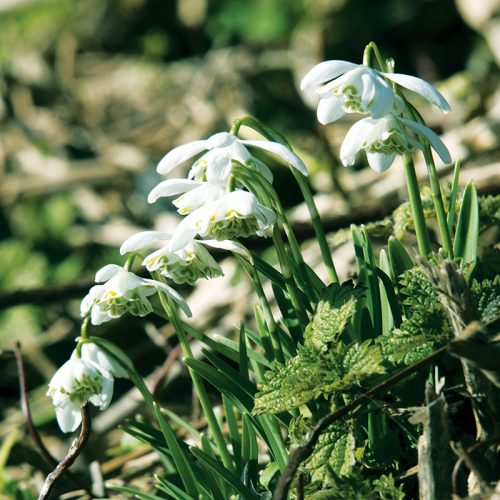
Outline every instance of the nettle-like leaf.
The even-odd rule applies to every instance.
[[[500,275],[498,275],[492,280],[484,280],[480,282],[474,280],[471,287],[472,292],[476,301],[481,320],[486,324],[494,322],[500,318]]]
[[[500,226],[500,195],[491,195],[487,196],[482,196],[478,198],[479,212],[480,225],[481,229],[485,229],[492,226]]]
[[[336,482],[336,477],[349,476],[356,462],[355,452],[356,450],[356,444],[352,429],[349,423],[336,422],[329,427],[326,431],[321,434],[310,457],[304,462],[303,467],[310,475],[312,481],[320,481],[325,485]]]
[[[403,304],[410,307],[413,310],[424,310],[440,302],[433,285],[421,267],[417,266],[403,273],[400,277],[400,292],[403,300]]]
[[[357,301],[360,299],[363,293],[363,289],[353,287],[352,283],[345,283],[341,286],[334,284],[330,285],[325,289],[319,302],[314,316],[311,322],[307,327],[304,335],[305,341],[305,346],[312,349],[323,351],[327,350],[328,343],[337,341],[355,311]]]
[[[398,364],[402,363],[406,365],[414,363],[432,353],[436,347],[444,344],[452,335],[452,330],[443,307],[440,303],[434,303],[424,307],[413,310],[411,317],[403,321],[399,329],[393,330],[390,335],[378,337],[377,341],[381,347],[384,358],[393,363]]]
[[[299,346],[297,355],[289,360],[286,365],[279,365],[273,370],[267,372],[263,381],[258,386],[258,392],[255,399],[254,414],[264,413],[269,414],[284,412],[299,407],[320,396],[326,396],[335,392],[343,392],[358,386],[372,376],[384,373],[382,350],[379,345],[373,345],[370,339],[360,344],[355,343],[348,346],[341,342],[327,352],[316,351],[303,346]]]

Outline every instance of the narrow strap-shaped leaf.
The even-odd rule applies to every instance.
[[[239,332],[239,342],[238,346],[239,350],[239,372],[243,379],[249,380],[248,358],[247,351],[246,332],[245,327],[243,322],[241,322]]]
[[[208,455],[198,448],[192,447],[189,449],[193,455],[202,463],[209,467],[217,474],[231,487],[239,493],[244,499],[253,500],[259,498],[232,473],[228,470],[219,462]]]
[[[378,271],[380,282],[381,304],[382,310],[383,334],[388,334],[395,327],[399,327],[402,320],[400,306],[397,297],[395,293],[393,284],[388,274],[379,268]],[[389,265],[388,260],[383,265],[382,258],[382,252],[386,253],[382,250],[380,255],[381,264],[387,269]]]
[[[242,419],[243,425],[242,434],[241,455],[242,463],[246,463],[252,460],[256,460],[258,455],[258,450],[257,446],[256,435],[251,419],[248,413],[244,413]]]
[[[243,388],[239,386],[229,377],[220,371],[204,362],[192,358],[185,360],[186,365],[192,369],[216,388],[223,394],[225,394],[233,400],[233,402],[240,412],[251,411],[253,407],[253,396],[246,392]]]
[[[157,484],[157,488],[167,494],[171,496],[176,500],[190,500],[193,498],[186,493],[177,486],[166,479],[156,475],[155,477],[159,484]]]
[[[288,452],[284,443],[282,435],[279,429],[278,420],[272,415],[260,415],[254,418],[262,427],[265,436],[262,436],[262,432],[259,433],[266,443],[274,459],[278,464],[280,471],[283,471],[287,464],[288,460]]]
[[[233,407],[232,403],[226,395],[222,395],[222,399],[226,420],[227,425],[229,430],[229,434],[233,450],[233,456],[235,460],[237,466],[237,470],[241,472],[241,467],[242,465],[240,460],[241,454],[241,439],[238,427],[238,423]]]
[[[297,344],[303,341],[303,333],[298,320],[296,316],[292,305],[289,299],[283,290],[274,283],[271,283],[275,298],[283,318],[283,322],[288,330],[295,344]]]
[[[477,259],[479,232],[479,212],[477,194],[473,183],[468,183],[464,191],[458,218],[453,248],[455,257],[459,257],[463,259],[464,263],[469,264],[475,263]]]
[[[177,424],[182,428],[184,428],[190,435],[196,439],[201,440],[201,433],[192,426],[178,415],[174,412],[166,408],[161,408],[161,412],[167,416],[171,420]]]
[[[449,205],[448,209],[447,222],[450,233],[451,235],[453,232],[453,228],[455,220],[456,204],[457,197],[459,185],[459,179],[461,164],[460,160],[458,159],[455,164],[454,168],[454,172],[450,195]]]
[[[280,272],[259,257],[254,255],[254,263],[257,270],[283,290],[287,291],[286,290],[286,285],[285,281]]]
[[[391,236],[388,241],[388,251],[389,261],[391,265],[392,273],[391,277],[395,283],[397,281],[398,277],[404,272],[415,266],[410,256],[402,244],[398,239],[393,236]]]
[[[246,391],[248,394],[252,395],[256,393],[257,389],[254,383],[249,380],[242,377],[241,376],[238,371],[233,368],[221,359],[219,358],[211,352],[204,348],[201,349],[206,358],[219,370],[227,376]]]
[[[202,463],[200,463],[203,475],[210,489],[214,494],[214,498],[226,498],[230,496],[230,492],[228,487],[226,483],[216,474],[215,474],[211,468],[207,467]],[[206,434],[202,433],[201,444],[201,448],[203,451],[205,453],[213,459],[216,460],[216,456],[213,447]]]
[[[129,495],[128,498],[135,498],[143,500],[164,500],[164,498],[159,496],[142,492],[141,491],[131,487],[108,485],[107,488],[111,490],[116,491],[123,493],[127,493]],[[196,498],[185,494],[182,496],[173,495],[174,500],[192,500]]]
[[[171,452],[173,460],[186,490],[190,495],[196,497],[199,492],[196,486],[196,477],[186,456],[180,446],[175,435],[156,402],[154,404],[155,415],[166,442]]]

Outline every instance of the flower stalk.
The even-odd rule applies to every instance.
[[[432,251],[428,233],[417,179],[412,156],[410,153],[403,153],[403,162],[409,196],[410,205],[414,221],[417,240],[420,255],[425,259],[430,255]]]

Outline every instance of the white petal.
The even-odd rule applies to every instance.
[[[206,178],[209,183],[220,185],[225,185],[231,172],[232,167],[231,158],[227,150],[212,150],[213,155],[207,158],[208,163],[206,171]]]
[[[124,271],[123,267],[113,264],[108,264],[98,271],[95,276],[95,282],[102,283],[107,281],[118,275],[120,272]]]
[[[196,235],[198,231],[195,226],[195,222],[201,218],[203,218],[205,207],[201,207],[190,214],[181,221],[174,232],[170,244],[170,248],[172,252],[180,250],[186,246]]]
[[[121,245],[120,250],[120,254],[123,255],[128,252],[132,252],[146,248],[159,241],[167,241],[171,239],[171,235],[167,233],[156,231],[144,231],[135,234],[130,237]]]
[[[448,150],[436,133],[429,128],[419,123],[406,119],[402,118],[401,121],[416,132],[424,137],[429,142],[432,147],[437,153],[443,162],[443,163],[448,164],[452,162],[450,154]]]
[[[234,141],[229,149],[229,153],[231,158],[245,165],[248,160],[252,159],[252,155],[250,153],[243,144],[241,140]]]
[[[97,304],[92,307],[91,314],[91,321],[93,325],[99,325],[112,319],[114,319],[107,313],[103,312],[100,305],[98,304]]]
[[[99,367],[105,370],[117,378],[128,378],[128,373],[117,360],[112,357],[95,344],[86,342],[81,347],[81,358],[94,363]]]
[[[109,405],[112,399],[113,393],[114,382],[113,378],[110,374],[101,372],[103,376],[102,381],[102,389],[100,394],[96,394],[89,398],[89,402],[100,409],[101,411],[106,409]]]
[[[195,156],[206,149],[206,141],[202,140],[200,141],[195,141],[175,148],[165,155],[158,165],[156,170],[161,174],[167,174],[178,165],[187,160]]]
[[[380,77],[374,72],[372,73],[366,73],[362,75],[363,87],[363,92],[361,100],[362,105],[365,109],[369,110],[373,118],[377,119],[389,113],[393,107],[394,93],[391,87]]]
[[[269,141],[251,140],[243,140],[242,143],[248,146],[254,147],[273,153],[282,159],[286,162],[291,166],[295,168],[305,176],[307,176],[308,172],[307,168],[300,158],[287,147],[283,145],[273,142]]]
[[[366,138],[370,131],[374,126],[374,120],[370,118],[365,118],[355,123],[348,131],[342,144],[340,151],[340,158],[344,166],[350,166],[354,164],[356,153],[361,149],[362,145],[366,140]]]
[[[334,60],[330,61],[325,61],[315,66],[306,74],[301,83],[301,91],[311,87],[316,86],[333,79],[350,70],[357,68],[359,65],[350,62],[339,60]]]
[[[419,94],[420,95],[430,102],[436,105],[446,113],[451,109],[448,103],[441,93],[432,85],[422,79],[409,75],[394,73],[382,73],[388,78],[400,85]]]
[[[205,146],[208,150],[216,148],[223,148],[231,146],[232,143],[237,140],[236,136],[227,132],[221,132],[211,136],[210,138],[205,141]]]
[[[192,315],[191,311],[188,305],[182,296],[174,289],[168,285],[164,283],[155,280],[145,279],[144,281],[151,283],[156,288],[160,291],[164,292],[170,297],[178,304],[188,317],[191,317]]]
[[[394,153],[390,154],[376,153],[367,153],[367,159],[369,164],[371,168],[377,172],[382,172],[388,169],[392,164],[395,158],[396,154]]]
[[[158,198],[162,197],[173,196],[179,194],[184,193],[197,187],[201,184],[199,181],[186,179],[169,179],[159,183],[148,195],[148,203],[154,203]]]
[[[75,431],[81,423],[81,410],[79,406],[74,404],[70,404],[64,407],[55,407],[56,416],[58,424],[62,431],[62,432],[67,433]]]
[[[256,158],[252,158],[253,164],[253,166],[257,172],[259,172],[268,182],[272,184],[273,180],[273,175],[271,169],[264,163],[260,160]]]
[[[255,213],[257,206],[258,200],[254,194],[246,191],[240,190],[235,190],[227,195],[224,201],[226,202],[227,208],[225,211],[235,210],[238,213],[245,216]]]
[[[96,285],[91,288],[86,296],[82,300],[80,308],[81,316],[85,317],[89,312],[97,298],[99,298],[102,294],[104,289],[104,285]]]
[[[243,245],[235,241],[229,240],[220,241],[216,240],[194,240],[198,243],[212,247],[230,251],[234,253],[242,256],[251,263],[253,264],[253,259],[252,255],[248,249]]]
[[[341,96],[333,95],[326,95],[320,98],[317,110],[317,117],[319,122],[324,125],[331,123],[335,121],[344,116],[345,112],[342,105],[343,100]]]

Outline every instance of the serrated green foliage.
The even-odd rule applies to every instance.
[[[500,195],[491,195],[487,196],[478,197],[479,213],[479,217],[480,225],[481,229],[485,229],[492,226],[500,226]]]
[[[352,430],[347,423],[335,423],[322,433],[311,455],[303,465],[310,475],[312,481],[320,481],[324,484],[328,484],[334,482],[336,477],[349,476],[356,462],[355,454],[356,444]]]
[[[343,392],[361,384],[373,375],[384,373],[384,369],[381,348],[377,345],[373,345],[369,339],[361,344],[355,343],[349,346],[341,342],[327,352],[323,352],[312,350],[304,346],[299,346],[298,355],[289,360],[286,365],[277,365],[275,369],[266,373],[264,381],[259,384],[255,402],[254,413],[278,413],[296,408],[316,398],[336,392]]]
[[[326,488],[319,482],[311,483],[306,489],[305,496],[306,500],[330,500],[334,499],[351,500],[404,500],[403,485],[397,486],[395,481],[392,475],[382,475],[376,479],[364,479],[359,472],[347,477],[339,477]]]
[[[498,275],[492,280],[484,280],[480,282],[474,280],[471,287],[471,290],[474,296],[481,319],[485,324],[492,323],[500,318],[500,275]]]
[[[362,297],[363,289],[353,287],[351,283],[344,283],[343,285],[333,284],[327,287],[324,291],[317,306],[313,319],[306,329],[304,336],[305,342],[305,346],[314,350],[326,351],[329,343],[334,342],[339,338],[348,322],[354,313],[357,301]]]
[[[402,274],[399,280],[400,288],[400,292],[403,304],[409,306],[414,310],[419,310],[428,308],[435,304],[440,304],[439,299],[430,280],[420,266],[415,266]]]

